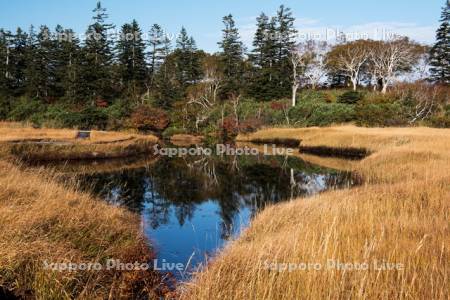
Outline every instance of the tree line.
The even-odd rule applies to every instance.
[[[111,33],[115,26],[109,23],[106,9],[98,2],[93,11],[92,23],[88,27],[82,40],[73,30],[58,25],[52,32],[45,24],[37,30],[33,26],[26,32],[19,27],[15,33],[0,28],[0,96],[10,99],[2,103],[3,109],[18,97],[28,97],[44,104],[67,103],[76,107],[109,107],[119,100],[135,104],[150,103],[154,106],[167,110],[176,109],[177,100],[192,104],[200,111],[209,111],[216,103],[226,100],[237,104],[241,95],[260,101],[292,97],[292,106],[296,105],[296,96],[299,88],[336,87],[350,87],[355,90],[359,85],[370,86],[383,93],[400,78],[412,73],[419,74],[419,79],[448,85],[450,81],[450,14],[450,5],[448,0],[442,11],[441,25],[437,32],[437,42],[433,47],[423,46],[404,37],[396,37],[387,41],[360,40],[347,42],[343,34],[335,45],[317,41],[296,42],[297,33],[291,9],[281,5],[273,17],[263,13],[256,19],[257,27],[250,52],[241,41],[238,29],[231,14],[223,18],[222,40],[218,42],[219,52],[210,54],[198,48],[195,40],[183,27],[174,42],[159,24],[152,25],[146,36],[136,20],[121,26],[118,37],[112,38]],[[197,123],[202,121],[202,114],[198,115]]]

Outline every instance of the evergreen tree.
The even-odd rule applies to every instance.
[[[16,96],[21,95],[25,92],[26,84],[26,73],[28,57],[28,35],[19,27],[16,32],[13,38],[12,43],[12,47],[10,51],[10,58],[9,65],[11,65],[10,71],[10,87],[12,94]]]
[[[279,97],[279,86],[274,78],[274,74],[276,74],[277,48],[276,49],[277,35],[277,19],[273,18],[269,19],[265,14],[261,14],[257,19],[257,29],[253,43],[254,48],[252,52],[251,59],[254,66],[248,92],[250,95],[258,99],[270,100]]]
[[[170,41],[165,34],[160,25],[154,24],[151,28],[149,32],[149,44],[150,48],[149,55],[149,89],[153,88],[156,74],[163,63],[165,58],[169,54],[166,52],[170,51]]]
[[[183,89],[187,87],[188,84],[192,84],[198,81],[201,77],[201,66],[199,56],[199,52],[198,54],[195,41],[193,38],[188,36],[186,29],[183,26],[177,40],[177,47],[175,51],[175,65],[176,69],[177,79],[180,85]]]
[[[11,32],[0,29],[0,91],[7,94],[9,93],[12,77],[12,73],[11,68],[12,70],[11,59],[11,50],[13,41],[13,37]]]
[[[252,52],[249,57],[254,65],[261,68],[266,60],[267,45],[269,28],[269,18],[262,12],[258,18],[257,16],[257,29],[254,37],[253,44],[253,48]]]
[[[223,40],[217,44],[222,48],[221,58],[223,65],[224,81],[223,94],[239,91],[242,87],[243,65],[243,60],[244,48],[239,36],[238,30],[235,25],[232,15],[224,16],[223,21],[225,27],[223,30]]]
[[[59,97],[63,96],[72,101],[76,101],[80,94],[82,94],[81,87],[81,63],[80,42],[73,31],[70,29],[65,29],[58,25],[55,30],[55,60],[56,86],[57,94]]]
[[[278,91],[280,96],[285,96],[290,93],[289,89],[292,81],[291,76],[291,65],[289,57],[291,50],[296,46],[295,36],[297,31],[294,26],[295,19],[292,14],[290,8],[285,8],[282,4],[277,13],[276,21],[277,21],[275,45],[276,53],[275,68],[274,73],[275,79],[278,83]]]
[[[26,81],[26,86],[27,94],[32,97],[49,99],[49,97],[52,97],[55,90],[55,63],[54,59],[55,49],[50,30],[47,26],[41,26],[39,32],[35,38],[34,31],[30,30],[28,41],[27,54]]]
[[[441,83],[450,84],[450,1],[446,0],[446,5],[442,9],[441,24],[436,33],[436,43],[432,48],[430,54],[430,64],[431,80],[435,82]]]
[[[84,90],[86,91],[85,95],[93,100],[100,97],[106,97],[110,96],[112,92],[111,79],[111,66],[113,57],[112,52],[112,41],[108,37],[108,30],[114,27],[106,22],[107,16],[106,9],[102,7],[100,2],[97,2],[96,8],[93,10],[94,14],[94,23],[87,28],[85,44],[83,51],[83,71],[82,71]]]
[[[123,24],[121,32],[121,37],[117,45],[117,49],[121,83],[125,88],[127,94],[137,98],[143,92],[147,72],[145,58],[145,44],[142,38],[142,33],[136,20],[133,20],[131,24]]]

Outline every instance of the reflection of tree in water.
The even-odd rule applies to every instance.
[[[142,211],[143,207],[142,199],[144,198],[145,188],[145,169],[139,169],[131,172],[127,171],[117,172],[119,173],[100,174],[96,174],[84,176],[81,180],[81,185],[91,191],[110,202],[125,206],[134,212],[140,213]]]
[[[243,207],[249,208],[252,215],[269,204],[320,191],[330,186],[345,185],[349,180],[348,176],[344,173],[331,172],[306,163],[299,159],[272,157],[265,158],[250,156],[229,157],[202,157],[174,158],[162,157],[153,165],[143,169],[122,171],[118,173],[86,176],[84,180],[87,185],[92,185],[94,192],[107,199],[115,200],[120,204],[125,205],[133,211],[142,212],[143,207],[153,229],[157,229],[160,225],[169,223],[172,209],[180,225],[193,218],[195,211],[196,205],[206,201],[214,201],[218,204],[222,230],[221,235],[225,240],[233,231],[233,226],[237,226],[236,218]]]

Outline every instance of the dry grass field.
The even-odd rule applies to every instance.
[[[152,135],[142,135],[133,133],[119,132],[91,131],[91,138],[87,140],[75,139],[77,130],[63,129],[56,129],[42,128],[36,129],[15,123],[0,122],[0,156],[16,158],[33,161],[38,160],[74,160],[89,159],[112,158],[123,158],[149,152],[151,148],[159,139]]]
[[[107,155],[116,154],[139,143],[149,146],[156,142],[156,138],[152,136],[143,136],[112,132],[93,132],[91,139],[84,141],[75,140],[75,130],[35,129],[12,123],[0,123],[0,130],[0,232],[0,295],[4,288],[26,298],[49,299],[108,299],[112,294],[116,297],[131,298],[147,295],[151,297],[160,297],[165,291],[158,273],[152,271],[128,272],[110,270],[100,271],[84,271],[64,272],[45,270],[45,263],[100,263],[104,265],[107,259],[118,259],[124,262],[146,262],[153,258],[153,254],[145,241],[139,226],[139,217],[121,208],[111,206],[87,194],[81,193],[71,183],[61,184],[48,169],[27,168],[19,165],[11,151],[17,151],[19,146],[12,146],[11,141],[24,141],[45,139],[57,142],[69,142],[69,145],[48,145],[44,147],[20,145],[25,158],[38,154],[49,159],[58,158],[72,158],[94,151],[102,151]]]
[[[253,219],[250,227],[236,240],[230,243],[206,269],[183,287],[182,299],[403,299],[449,299],[450,249],[450,129],[412,128],[359,128],[351,126],[338,127],[295,129],[266,129],[248,136],[237,137],[241,142],[253,139],[298,138],[307,146],[350,147],[366,148],[374,154],[350,166],[365,179],[364,185],[348,189],[331,191],[309,198],[297,200],[267,208]],[[291,271],[282,269],[289,266]]]

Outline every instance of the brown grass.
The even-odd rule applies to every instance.
[[[107,258],[119,259],[125,262],[145,262],[154,257],[145,242],[139,229],[139,220],[135,215],[120,208],[109,206],[102,201],[93,199],[90,195],[77,192],[72,188],[56,184],[51,175],[43,171],[21,171],[15,166],[0,160],[0,287],[4,287],[20,295],[39,299],[108,298],[108,295],[131,297],[144,293],[151,296],[161,294],[160,277],[152,271],[147,272],[93,271],[60,272],[44,270],[44,261],[59,263],[91,263],[98,262],[104,264]]]
[[[301,199],[267,208],[254,219],[250,227],[235,241],[229,244],[205,270],[197,275],[194,281],[186,285],[182,298],[187,299],[441,299],[449,299],[450,247],[450,129],[410,128],[361,128],[347,126],[343,127],[296,129],[268,129],[239,139],[244,141],[253,138],[299,138],[303,145],[337,147],[362,147],[374,152],[371,156],[351,165],[351,169],[361,174],[365,179],[365,185],[355,188],[327,192],[308,199]],[[319,264],[320,270],[312,269],[280,272],[268,270],[264,263],[302,263]],[[329,260],[345,263],[369,263],[369,270],[339,270],[328,265]],[[404,265],[402,270],[381,271],[372,267],[375,261],[383,261]]]
[[[12,157],[33,159],[41,157],[50,159],[73,158],[82,157],[91,153],[108,156],[123,154],[131,149],[146,149],[138,147],[149,147],[156,141],[156,137],[114,132],[93,132],[91,140],[77,142],[74,130],[38,129],[28,128],[16,123],[0,123],[0,293],[5,289],[26,298],[55,299],[138,298],[142,296],[153,298],[161,296],[166,290],[159,275],[153,271],[132,272],[110,271],[86,271],[64,272],[44,270],[44,261],[51,263],[105,263],[107,259],[118,259],[124,262],[148,262],[154,256],[140,230],[138,217],[122,208],[113,207],[87,194],[78,192],[72,185],[56,183],[56,174],[51,174],[50,169],[23,168],[5,160]],[[12,144],[11,141],[20,141],[38,139],[69,142],[67,145],[51,145],[39,146],[31,144]]]
[[[113,158],[122,158],[150,152],[151,148],[159,139],[152,135],[144,135],[120,132],[91,131],[91,139],[85,140],[75,139],[77,130],[41,128],[37,129],[27,127],[17,123],[8,123],[4,122],[0,124],[0,157],[11,156],[15,158],[32,161],[37,160],[73,160],[90,159]],[[45,144],[38,144],[39,141],[48,142]]]

